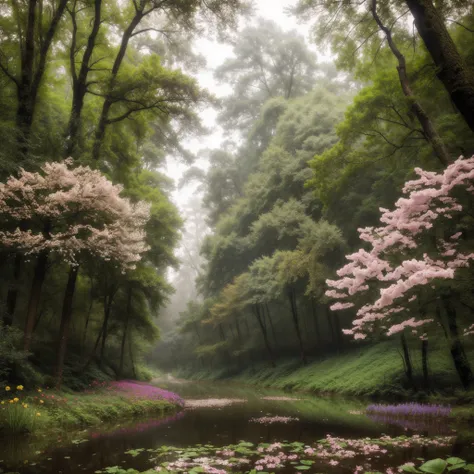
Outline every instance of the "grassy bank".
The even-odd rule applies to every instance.
[[[126,382],[130,385],[125,390],[119,384],[111,385],[98,385],[85,392],[66,392],[38,389],[34,391],[25,391],[21,385],[16,387],[4,386],[0,405],[0,434],[21,433],[34,433],[42,430],[55,428],[70,429],[141,416],[149,414],[161,414],[177,409],[182,401],[176,395],[149,385]],[[133,386],[139,387],[134,393]]]
[[[441,397],[455,401],[467,401],[474,398],[474,394],[464,392],[460,384],[446,344],[431,344],[429,355],[430,390],[424,390],[422,381],[421,354],[413,350],[411,354],[417,391],[408,385],[397,341],[388,341],[322,359],[313,359],[306,366],[302,366],[300,361],[295,359],[280,360],[275,368],[270,367],[268,363],[248,366],[242,369],[237,368],[194,371],[183,369],[177,371],[176,375],[183,378],[216,380],[225,379],[241,383],[281,389],[319,393],[335,393],[348,396],[362,396],[405,399]],[[467,350],[470,360],[474,361],[474,351],[472,347]]]

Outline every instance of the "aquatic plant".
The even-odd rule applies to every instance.
[[[451,406],[446,406],[430,404],[408,403],[403,404],[390,405],[378,404],[373,404],[368,406],[366,410],[367,413],[383,414],[393,416],[391,417],[398,416],[402,417],[406,416],[411,417],[448,417],[451,413]]]
[[[253,474],[260,472],[271,472],[276,469],[293,467],[297,471],[309,470],[313,465],[317,472],[330,472],[334,466],[354,473],[375,472],[372,462],[379,466],[390,457],[387,453],[392,449],[406,449],[418,446],[425,447],[431,446],[442,447],[449,446],[453,441],[454,437],[438,437],[428,438],[417,435],[410,437],[405,436],[397,437],[383,436],[378,439],[343,439],[329,436],[309,446],[301,442],[287,442],[261,443],[257,445],[243,441],[237,444],[220,447],[199,444],[188,448],[164,446],[151,451],[157,455],[153,460],[158,464],[155,469],[164,474],[168,472],[203,472],[211,474],[223,474],[227,472],[242,472]],[[385,474],[394,474],[401,471],[388,466],[383,466]],[[130,452],[132,456],[140,453]],[[408,472],[424,472],[422,471],[404,471]]]
[[[252,418],[248,421],[262,424],[268,425],[266,424],[281,423],[288,423],[294,421],[299,421],[299,418],[287,416],[266,416],[262,417],[256,418]]]
[[[435,459],[424,462],[417,468],[415,467],[415,463],[410,462],[403,465],[398,468],[397,472],[419,473],[444,474],[452,471],[461,472],[474,472],[474,464],[469,464],[463,459],[456,457],[450,457],[445,460],[440,458]],[[387,474],[395,474],[395,470],[386,470]]]
[[[219,408],[227,406],[238,403],[244,403],[248,401],[245,399],[225,399],[227,398],[214,399],[208,398],[210,399],[194,399],[186,400],[184,405],[186,409],[205,408]]]

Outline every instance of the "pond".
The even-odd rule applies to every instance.
[[[306,394],[291,394],[224,383],[177,383],[159,384],[179,394],[187,400],[218,399],[231,399],[235,401],[225,406],[207,406],[201,402],[190,402],[191,407],[167,416],[105,425],[74,433],[45,434],[36,438],[12,437],[2,440],[0,447],[0,472],[17,472],[21,474],[41,474],[45,473],[64,474],[82,473],[91,474],[108,466],[119,466],[144,470],[154,466],[146,450],[158,448],[163,445],[182,447],[210,444],[217,446],[236,444],[241,440],[257,443],[271,443],[285,440],[310,444],[329,435],[345,439],[378,438],[383,435],[395,436],[419,434],[425,436],[453,436],[448,446],[412,446],[408,449],[399,449],[390,453],[391,465],[396,466],[419,457],[426,459],[451,455],[473,460],[472,440],[468,441],[458,434],[455,427],[449,425],[445,419],[426,421],[410,421],[365,415],[366,402],[326,396],[317,397]],[[273,416],[290,417],[285,422],[269,423],[268,419],[262,423],[254,422],[256,418]],[[138,449],[135,457],[125,452]],[[331,472],[352,472],[341,468]]]

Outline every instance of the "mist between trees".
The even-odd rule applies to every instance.
[[[301,365],[347,352],[352,354],[390,338],[399,349],[400,385],[410,388],[444,389],[443,382],[430,364],[430,352],[448,360],[459,388],[472,386],[473,236],[472,194],[474,139],[474,19],[472,2],[458,0],[434,5],[431,0],[299,1],[290,13],[311,24],[313,47],[296,31],[286,31],[271,21],[255,17],[245,1],[158,1],[52,0],[23,3],[7,0],[0,2],[0,127],[1,295],[0,379],[83,387],[96,378],[151,378],[144,364],[189,374],[204,371],[227,375],[262,366],[277,367],[285,358]],[[217,99],[195,79],[207,59],[196,53],[193,41],[208,34],[233,46],[233,55],[214,71],[215,81],[232,89],[230,95]],[[200,153],[210,166],[205,170],[194,165],[195,150],[186,149],[185,142],[206,132],[199,115],[207,107],[215,107],[226,139],[217,147]],[[194,186],[197,196],[181,214],[170,199],[174,184],[160,170],[170,156],[188,166],[179,186]],[[319,63],[315,51],[330,47],[335,62]],[[420,372],[412,361],[421,358]],[[177,276],[170,282],[169,269]]]

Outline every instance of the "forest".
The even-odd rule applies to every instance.
[[[473,386],[472,346],[473,275],[470,269],[472,229],[472,155],[474,148],[472,108],[464,113],[455,96],[472,86],[472,33],[473,10],[469,2],[450,2],[421,16],[416,9],[431,2],[363,2],[366,8],[335,2],[299,2],[292,14],[311,23],[313,39],[319,47],[330,46],[334,62],[319,62],[310,44],[299,33],[282,31],[277,24],[261,19],[256,25],[244,28],[233,46],[233,55],[215,70],[216,79],[228,85],[231,92],[223,97],[218,119],[226,138],[221,147],[208,150],[209,168],[189,167],[180,184],[197,183],[209,228],[207,233],[190,226],[186,244],[187,278],[196,277],[195,294],[178,289],[180,305],[170,306],[181,318],[165,314],[166,331],[152,359],[189,377],[233,377],[278,383],[290,374],[286,385],[310,388],[304,378],[321,376],[317,362],[337,356],[325,379],[350,377],[350,391],[379,392],[378,377],[390,370],[400,390],[447,390]],[[370,367],[373,384],[364,388],[366,373],[341,369],[353,357],[379,358],[380,370]],[[449,85],[448,58],[452,54],[466,75],[465,89],[456,73],[456,86]],[[290,377],[294,370],[307,365],[300,378]],[[314,379],[314,388],[325,390],[325,384]]]
[[[190,423],[189,411],[225,407],[234,421],[241,402],[252,399],[242,387],[310,393],[316,396],[354,396],[422,403],[421,408],[393,409],[402,415],[441,420],[458,404],[457,421],[473,420],[474,373],[474,4],[469,0],[141,0],[0,0],[0,433],[36,433],[66,427],[74,446],[103,434],[72,435],[73,429],[145,415],[148,430],[152,414],[184,409],[162,423]],[[234,431],[225,449],[214,438],[184,439],[184,424],[177,443],[196,445],[152,472],[269,472],[298,461],[297,472],[309,469],[316,461],[290,457],[300,452],[325,458],[336,472],[395,472],[397,465],[339,465],[348,446],[368,457],[371,444],[343,439],[346,432],[326,431],[328,439],[315,446],[301,438],[267,436],[266,442],[284,444],[276,459],[254,460],[277,449],[244,430],[239,439]],[[80,468],[84,454],[67,453],[54,467],[23,467],[19,474],[42,472],[143,472],[150,464],[122,462],[132,470],[105,466],[118,461],[113,456]],[[314,419],[316,411],[297,407],[276,412],[252,405],[243,418],[264,425]],[[406,468],[403,472],[474,472],[464,438],[442,464]],[[0,449],[1,467],[13,473],[31,457],[16,448]],[[147,448],[159,458],[174,451],[152,435],[142,449],[132,440],[126,453],[134,458]],[[359,437],[395,433],[360,423]],[[246,454],[256,465],[242,470],[247,461],[219,458],[224,452]],[[270,392],[257,403],[300,400]],[[410,424],[423,461],[431,441],[420,441]],[[436,431],[436,446],[452,446],[444,431]],[[357,417],[366,410],[355,403],[341,410]],[[336,405],[329,403],[318,409],[338,419]],[[48,453],[43,441],[31,443],[31,453]],[[370,406],[366,413],[388,416],[384,408]],[[207,461],[189,462],[201,453]],[[315,424],[311,441],[321,434]],[[396,457],[398,464],[416,459]],[[78,465],[63,464],[73,456]]]

